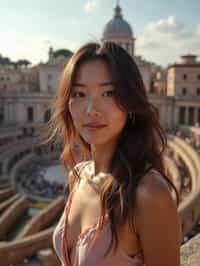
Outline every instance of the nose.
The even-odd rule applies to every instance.
[[[95,115],[95,116],[99,114],[98,110],[97,109],[97,104],[94,98],[92,97],[91,96],[88,100],[86,108],[86,111],[87,115],[91,116]]]

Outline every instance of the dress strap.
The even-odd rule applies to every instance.
[[[67,199],[66,205],[64,209],[64,228],[62,238],[63,240],[61,242],[61,248],[63,253],[65,264],[63,265],[70,266],[71,266],[70,258],[68,252],[68,246],[66,232],[68,221],[68,216],[70,209],[73,197],[74,192],[77,186],[78,183],[79,185],[79,182],[75,182],[75,184],[73,186],[72,190],[71,190]]]
[[[64,208],[65,214],[67,211],[67,216],[69,211],[69,210],[71,206],[73,195],[76,188],[77,187],[78,187],[80,180],[76,182],[75,183],[73,186],[73,187],[69,193],[66,204],[65,209]]]

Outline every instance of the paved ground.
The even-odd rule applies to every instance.
[[[181,247],[181,266],[199,266],[200,264],[200,234],[198,234],[187,242]]]

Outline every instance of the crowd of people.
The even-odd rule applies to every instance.
[[[35,160],[28,167],[22,168],[18,174],[17,181],[21,186],[22,188],[35,196],[51,199],[55,198],[63,193],[63,184],[55,181],[51,182],[44,177],[47,167],[52,166],[52,161],[44,160],[39,161]],[[174,156],[174,151],[168,146],[166,150],[166,154],[175,161],[177,167],[179,171],[181,179],[181,200],[188,194],[189,194],[192,188],[192,184],[190,176],[187,168],[183,160]],[[181,130],[177,130],[170,133],[183,139],[190,145],[200,154],[200,143],[193,138],[192,135],[187,134]],[[200,232],[200,222],[198,222],[191,232],[185,236],[183,242],[187,241],[195,235]]]
[[[50,182],[49,180],[44,177],[47,167],[52,166],[52,161],[44,160],[34,160],[27,168],[27,166],[18,173],[18,181],[23,188],[34,195],[46,198],[53,199],[62,194],[63,192],[63,184],[59,183],[60,182],[54,181]],[[185,197],[191,191],[192,185],[191,179],[188,172],[187,168],[184,162],[181,158],[174,158],[176,164],[180,174],[181,180],[181,198]],[[182,138],[183,139],[200,153],[200,144],[196,141],[190,136],[184,132],[180,130],[175,131],[170,133]],[[166,152],[169,157],[173,158],[173,151],[167,146]],[[80,153],[75,150],[77,154]]]
[[[178,168],[181,178],[181,195],[183,199],[187,194],[191,192],[192,186],[192,181],[190,175],[186,166],[184,162],[180,157],[177,161],[176,159],[176,164]]]
[[[169,133],[176,136],[181,138],[182,139],[187,143],[200,155],[200,139],[196,138],[195,139],[190,131],[182,130],[178,128],[176,129],[167,133]],[[191,191],[192,183],[191,184],[191,179],[189,176],[189,174],[186,166],[184,162],[183,162],[180,157],[179,160],[176,160],[176,164],[179,170],[182,182],[182,187],[181,187],[183,195],[182,193],[182,197],[183,196]],[[195,128],[200,128],[199,123],[194,124]],[[173,153],[173,151],[170,152]]]
[[[181,200],[191,192],[192,186],[192,181],[187,168],[184,162],[180,157],[178,158],[174,156],[174,152],[171,148],[167,147],[166,151],[166,155],[170,158],[172,158],[176,165],[178,169],[180,175],[181,183]]]
[[[176,161],[176,164],[179,170],[182,181],[182,191],[181,196],[183,196],[191,191],[191,186],[192,186],[191,182],[191,178],[189,176],[187,168],[184,162],[179,158],[180,159]],[[194,148],[200,156],[200,140],[193,137],[192,133],[177,129],[170,133],[181,138]],[[200,221],[197,221],[196,225],[193,228],[188,234],[184,236],[183,243],[187,242],[190,239],[199,233],[200,233]],[[196,128],[200,128],[199,123],[196,123],[195,126]],[[171,149],[170,154],[171,155],[173,155],[173,151]]]
[[[36,161],[36,160],[32,162],[31,163],[28,167],[22,168],[18,174],[17,179],[17,183],[26,191],[32,194],[32,195],[50,199],[54,199],[55,198],[63,193],[63,184],[61,184],[55,181],[51,182],[44,177],[47,167],[48,167],[53,163],[51,162],[46,160],[40,161]]]
[[[194,138],[192,134],[194,134],[190,131],[182,130],[178,128],[171,131],[167,131],[170,133],[183,139],[184,140],[195,149],[198,153],[199,155],[200,153],[200,138]],[[200,126],[199,123],[197,123],[193,126],[196,128],[199,128],[200,130]]]

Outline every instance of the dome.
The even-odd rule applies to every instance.
[[[132,39],[133,37],[133,33],[131,27],[123,18],[121,13],[121,9],[119,5],[118,4],[114,10],[114,16],[106,25],[103,34],[103,38],[107,39],[110,38],[116,37],[118,38],[122,37],[123,38],[127,38]]]
[[[62,56],[67,57],[71,56],[73,54],[70,50],[66,49],[60,49],[54,52],[54,57]]]

